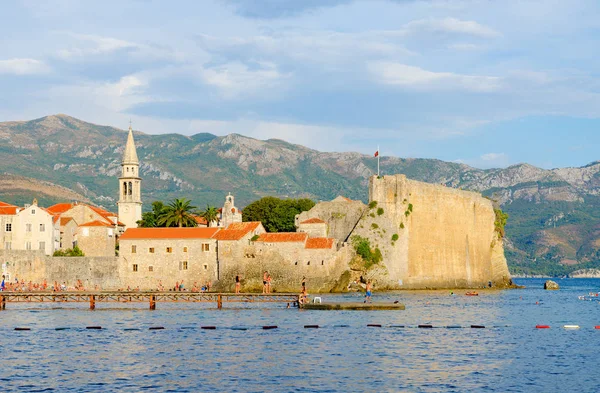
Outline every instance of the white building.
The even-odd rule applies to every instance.
[[[2,202],[0,202],[0,235],[2,239],[3,248],[7,250],[41,250],[47,255],[52,255],[55,249],[55,245],[57,241],[53,215],[37,205],[37,200],[34,199],[32,204],[22,208]]]

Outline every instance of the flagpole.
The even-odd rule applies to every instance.
[[[379,150],[379,146],[378,144],[377,151],[378,155],[377,156],[377,166],[378,164],[377,168],[378,168],[377,172],[377,176],[379,179],[380,173],[380,157]]]

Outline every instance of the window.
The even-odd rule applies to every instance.
[[[123,195],[126,196],[127,194],[127,182],[124,182],[123,185]]]
[[[205,271],[206,270],[208,269],[208,265],[206,264],[203,265]]]
[[[30,224],[26,224],[26,232],[31,232],[32,230],[32,224],[28,223]]]
[[[32,215],[35,215],[36,214],[36,210],[34,209],[32,209],[31,212]]]
[[[45,250],[45,242],[39,242],[39,250]]]
[[[5,249],[7,250],[11,250],[12,248],[11,242],[6,242],[5,245]]]
[[[149,272],[153,272],[153,266],[149,266],[148,269]]]
[[[166,250],[167,253],[172,253],[172,247],[167,247]]]
[[[182,261],[179,266],[180,268],[180,270],[188,270],[188,261]]]
[[[129,167],[126,167],[126,171],[129,172]]]
[[[138,264],[133,264],[133,272],[137,272],[138,270]]]
[[[310,265],[310,261],[309,262],[308,260],[307,265]]]
[[[154,253],[155,251],[154,247],[150,247],[152,248],[149,248],[149,253]]]
[[[45,224],[39,224],[40,227],[39,228],[40,232],[45,232]]]
[[[132,195],[132,182],[129,182],[128,187],[129,185],[128,194],[128,195]]]
[[[321,265],[324,265],[324,260],[322,260]]]
[[[188,251],[188,247],[183,247],[183,252],[187,253]]]
[[[31,242],[26,242],[26,250],[30,250],[32,249],[31,246]]]
[[[203,252],[207,252],[210,251],[210,245],[208,244],[202,244],[202,250]]]
[[[132,245],[131,248],[131,253],[134,254],[136,253],[137,249],[136,245]]]
[[[12,230],[12,225],[11,223],[7,223],[6,226],[6,232],[11,232]]]

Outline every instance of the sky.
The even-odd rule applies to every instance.
[[[99,1],[49,0],[16,0],[2,3],[3,22],[0,29],[0,121],[28,120],[62,112],[89,122],[126,129],[131,119],[134,129],[152,134],[177,133],[188,135],[205,132],[221,135],[236,133],[259,139],[277,138],[323,151],[357,151],[372,155],[379,145],[382,156],[432,158],[463,163],[480,168],[504,167],[523,162],[545,168],[581,166],[600,159],[600,7],[598,0],[107,0]]]

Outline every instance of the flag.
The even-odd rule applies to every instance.
[[[374,153],[374,157],[378,157],[379,155],[379,151],[378,150]]]

